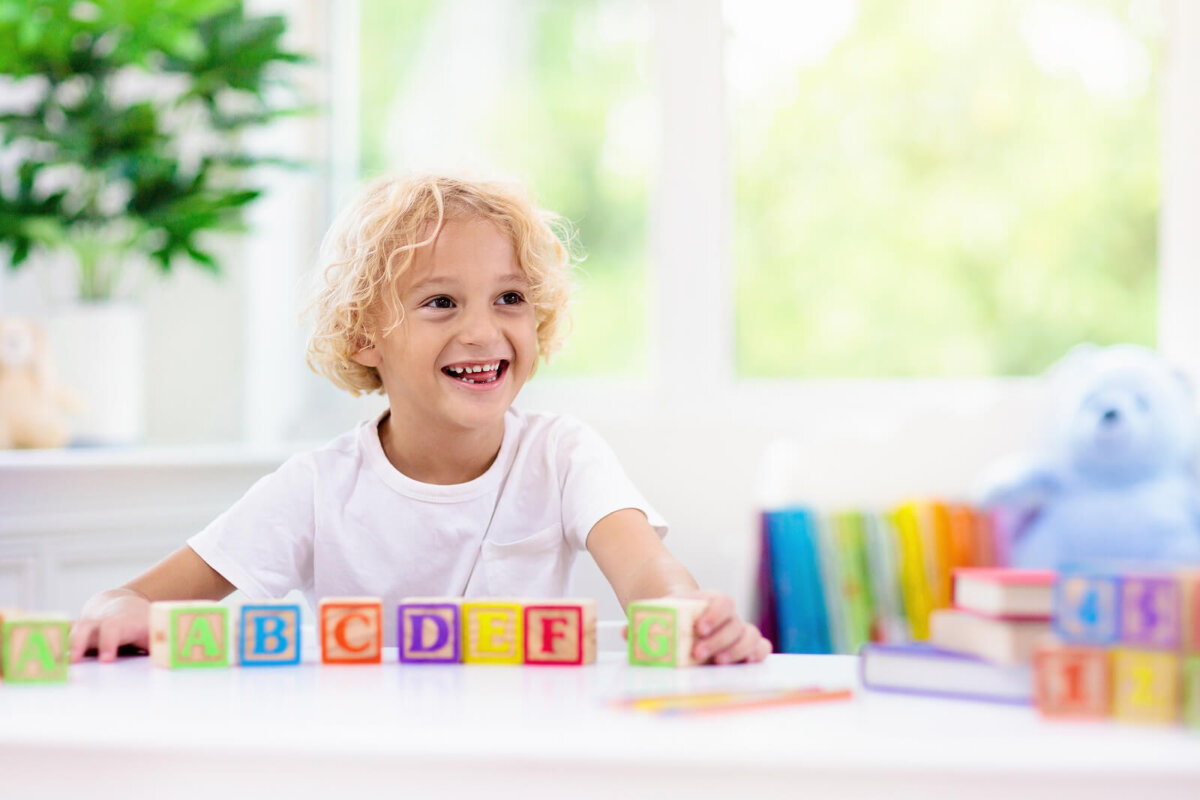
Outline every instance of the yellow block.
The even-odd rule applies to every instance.
[[[1161,724],[1172,724],[1178,720],[1180,709],[1180,659],[1176,653],[1117,649],[1113,654],[1114,716],[1120,721]]]
[[[463,601],[462,608],[462,659],[464,663],[510,664],[521,664],[524,660],[523,606],[520,602],[501,600]]]

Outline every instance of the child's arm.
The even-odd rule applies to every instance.
[[[71,659],[78,662],[89,648],[96,647],[101,661],[114,661],[118,647],[127,643],[149,650],[149,614],[151,602],[163,600],[221,600],[236,588],[188,547],[184,546],[140,576],[120,588],[102,592],[90,598],[84,606],[79,619],[72,626],[70,636]]]
[[[607,515],[594,525],[587,538],[587,548],[610,583],[623,607],[636,600],[670,596],[699,598],[708,601],[708,607],[697,620],[693,655],[699,661],[721,664],[762,661],[772,650],[770,642],[763,638],[756,627],[740,619],[730,598],[720,593],[699,590],[696,582],[684,566],[669,553],[641,511],[637,509],[624,509]]]

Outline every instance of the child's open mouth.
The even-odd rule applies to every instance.
[[[496,360],[488,362],[475,362],[454,364],[443,368],[442,372],[449,377],[468,384],[484,384],[493,383],[501,378],[508,367],[508,360]]]

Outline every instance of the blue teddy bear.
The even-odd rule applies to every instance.
[[[1083,344],[1069,352],[1049,373],[1054,399],[1054,414],[1045,453],[1013,459],[993,471],[983,490],[983,504],[1019,520],[1012,545],[1013,566],[1052,569],[1088,561],[1126,561],[1163,564],[1200,562],[1200,486],[1194,470],[1199,427],[1190,384],[1155,351],[1130,344],[1104,348]]]

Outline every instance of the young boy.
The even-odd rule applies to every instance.
[[[120,644],[147,646],[150,602],[159,600],[222,599],[237,588],[254,598],[278,597],[299,588],[313,607],[321,597],[370,595],[384,598],[386,636],[392,636],[396,604],[407,596],[563,596],[576,552],[585,549],[593,556],[624,607],[634,600],[667,596],[701,597],[709,602],[696,625],[695,658],[715,664],[763,660],[772,648],[755,627],[740,620],[728,596],[698,590],[695,580],[659,541],[667,527],[627,478],[611,450],[592,430],[571,417],[518,411],[511,405],[537,363],[560,346],[568,292],[569,254],[554,233],[559,218],[534,206],[524,194],[506,185],[431,178],[378,180],[340,217],[325,240],[326,262],[312,306],[317,323],[309,345],[309,365],[352,393],[384,391],[388,410],[321,449],[291,458],[183,547],[124,587],[91,597],[70,634],[73,660],[95,646],[102,661],[112,660]]]

